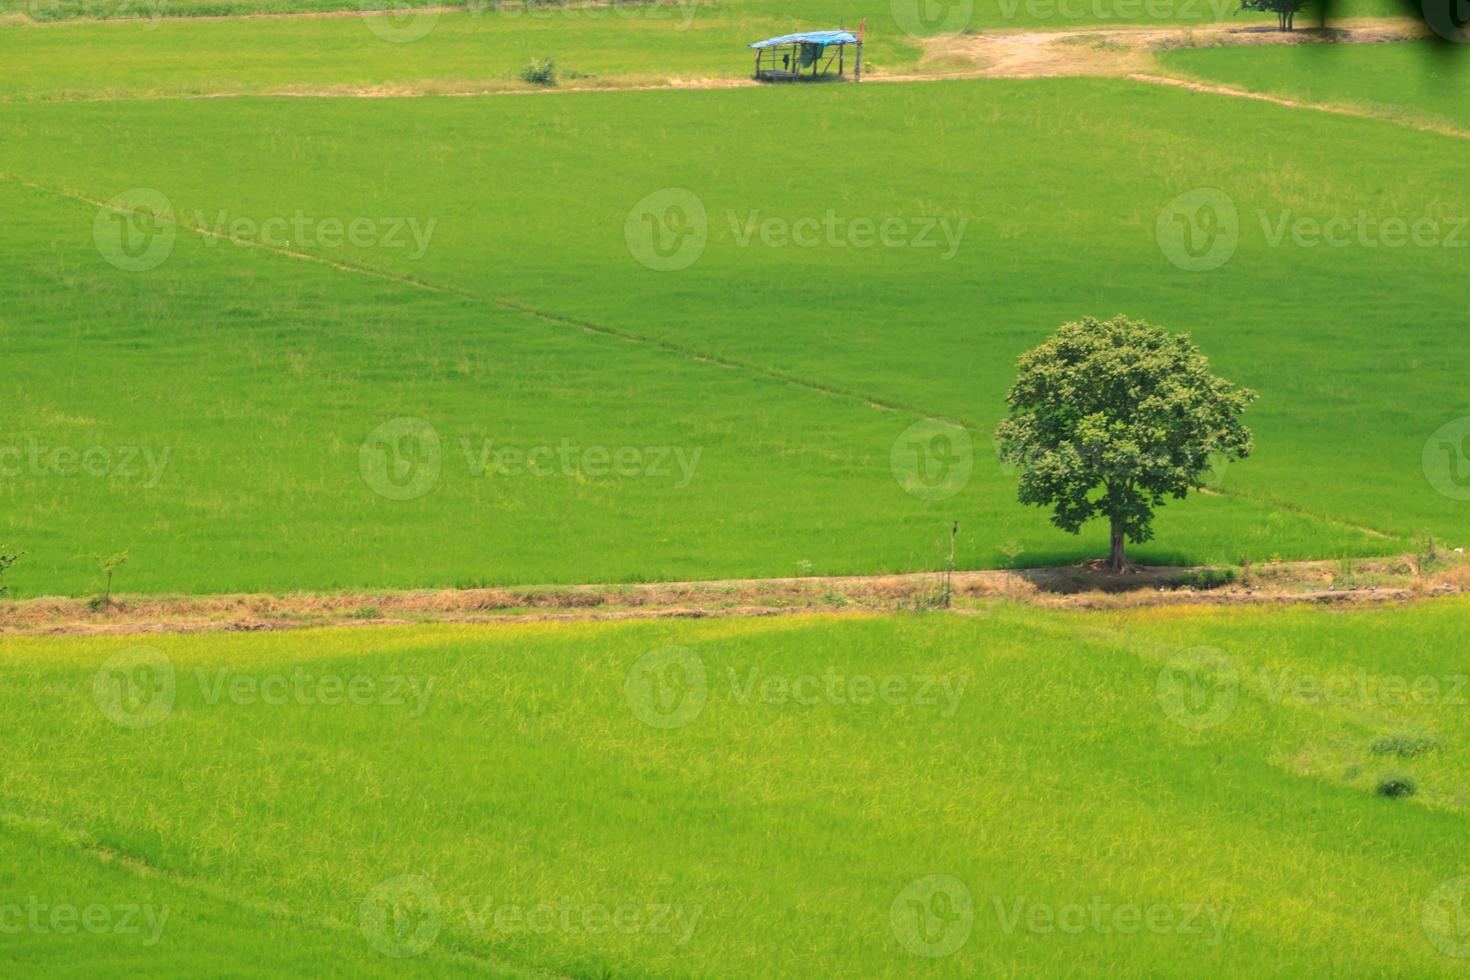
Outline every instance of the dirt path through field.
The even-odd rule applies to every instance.
[[[1426,572],[1413,556],[1353,561],[1280,563],[1253,569],[1245,581],[1205,569],[1148,567],[1123,576],[1082,565],[1039,569],[956,572],[947,580],[941,573],[657,583],[271,595],[121,596],[106,606],[76,598],[47,598],[0,603],[0,635],[101,635],[158,632],[215,632],[439,622],[501,624],[535,621],[608,621],[632,619],[773,616],[808,613],[877,613],[941,607],[948,588],[957,614],[983,614],[998,600],[1065,609],[1102,609],[1165,605],[1317,604],[1356,605],[1404,601],[1470,592],[1470,567],[1459,557]]]
[[[1205,24],[1190,28],[1139,26],[1081,28],[1052,31],[995,31],[941,36],[925,41],[918,73],[873,77],[877,80],[917,80],[939,76],[954,77],[1026,78],[1078,76],[1126,76],[1150,70],[1154,65],[1152,51],[1174,47],[1347,43],[1373,43],[1428,38],[1429,32],[1422,23],[1409,19],[1361,19],[1341,22],[1328,29],[1302,28],[1286,34],[1264,24]]]

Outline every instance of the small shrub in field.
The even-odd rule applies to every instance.
[[[533,61],[522,69],[519,77],[527,83],[546,86],[552,86],[556,84],[557,78],[557,71],[554,59],[533,59]]]
[[[1415,549],[1416,553],[1415,557],[1418,570],[1421,574],[1434,571],[1445,563],[1445,556],[1435,541],[1432,535],[1427,534],[1422,538],[1417,540]]]
[[[1232,584],[1236,579],[1236,572],[1232,569],[1207,568],[1182,574],[1171,579],[1170,584],[1175,588],[1188,588],[1200,591],[1206,591],[1223,587]]]
[[[1438,741],[1431,735],[1415,733],[1400,733],[1378,737],[1372,744],[1371,751],[1377,755],[1395,755],[1401,758],[1413,758],[1427,753],[1438,747]]]
[[[1389,798],[1400,798],[1413,796],[1417,791],[1417,786],[1411,777],[1400,774],[1390,774],[1380,778],[1377,787],[1377,794]]]

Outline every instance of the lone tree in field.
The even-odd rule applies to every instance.
[[[1242,459],[1252,450],[1252,435],[1239,419],[1256,394],[1210,374],[1208,362],[1186,335],[1172,335],[1159,328],[1120,316],[1106,322],[1090,318],[1064,325],[1051,338],[1018,360],[1019,376],[1007,395],[1010,412],[995,432],[1002,461],[1021,467],[1018,495],[1020,503],[1054,507],[1053,524],[1074,534],[1091,518],[1104,517],[1110,521],[1110,568],[1126,571],[1125,538],[1139,544],[1151,539],[1154,511],[1168,496],[1179,500],[1200,486],[1214,459]]]
[[[1240,10],[1271,12],[1276,14],[1278,21],[1278,30],[1286,32],[1294,32],[1294,20],[1297,13],[1309,6],[1312,0],[1240,0]]]

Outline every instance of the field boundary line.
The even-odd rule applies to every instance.
[[[1303,109],[1352,118],[1379,121],[1415,130],[1463,140],[1470,139],[1470,130],[1418,120],[1398,117],[1388,114],[1341,104],[1311,102],[1247,90],[1238,87],[1206,83],[1178,77],[1143,73],[1131,73],[1123,77],[1132,81],[1181,89],[1192,92],[1258,101],[1286,108]]]
[[[1406,541],[1408,536],[1393,532],[1386,531],[1345,519],[1317,513],[1299,505],[1266,495],[1212,488],[1203,488],[1200,492],[1206,495],[1228,497],[1310,518],[1328,525],[1360,533],[1377,539]]]

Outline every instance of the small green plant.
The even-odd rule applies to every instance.
[[[813,564],[810,560],[804,559],[798,562],[799,573],[801,577],[807,577],[812,574]]]
[[[531,84],[546,86],[554,86],[557,81],[557,69],[554,59],[538,59],[533,60],[521,70],[520,76],[521,80]]]
[[[382,618],[383,614],[378,608],[369,606],[362,606],[353,611],[351,617],[359,619],[375,619]]]
[[[108,607],[112,604],[111,595],[114,572],[128,560],[128,553],[124,551],[110,556],[93,555],[94,560],[104,577],[104,592],[102,596],[94,598],[90,604],[94,609]]]
[[[1339,559],[1337,571],[1333,576],[1332,584],[1338,589],[1351,589],[1358,588],[1361,584],[1358,572],[1358,563],[1351,557],[1345,556]]]
[[[953,601],[953,575],[956,565],[956,544],[958,532],[958,522],[954,521],[950,527],[948,554],[941,558],[939,570],[934,573],[937,580],[934,588],[922,587],[909,594],[906,601],[902,597],[897,604],[897,608],[920,612],[938,609],[951,609]],[[926,576],[931,573],[926,569]]]
[[[1411,777],[1401,774],[1389,774],[1380,778],[1376,790],[1378,795],[1389,798],[1398,798],[1411,797],[1417,793],[1417,785]]]
[[[1018,558],[1023,554],[1025,550],[1024,545],[1013,539],[1005,542],[998,547],[999,552],[1006,558],[1007,567],[1014,567]]]
[[[910,594],[906,606],[903,600],[898,601],[898,609],[917,613],[926,612],[938,609],[949,608],[946,604],[947,599],[942,584],[938,589],[920,589]]]
[[[0,598],[7,594],[8,588],[3,581],[5,573],[23,557],[24,552],[11,552],[5,546],[0,546]]]

